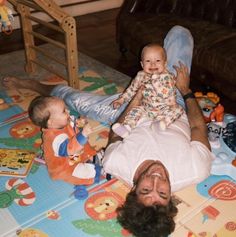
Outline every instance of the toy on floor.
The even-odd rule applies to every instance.
[[[212,164],[211,174],[218,175],[227,175],[236,180],[236,116],[224,113],[224,108],[219,102],[219,97],[214,93],[210,92],[205,95],[200,92],[196,92],[195,95],[198,102],[203,112],[204,118],[207,124],[208,128],[208,136],[209,140],[212,150],[216,157]]]
[[[218,104],[213,110],[210,114],[210,120],[213,121],[219,122],[223,122],[224,114],[224,107],[220,104]]]
[[[223,135],[223,140],[228,147],[234,152],[236,152],[236,121],[228,123],[226,127],[226,131]]]
[[[217,119],[222,120],[222,113],[223,115],[222,111],[221,113],[223,106],[219,105],[221,106],[215,111],[214,110],[217,106],[218,102],[219,104],[220,99],[217,94],[216,94],[212,92],[208,92],[207,94],[203,94],[202,92],[196,92],[194,93],[200,107],[201,107],[204,117],[206,123],[208,123],[212,121],[211,119],[215,119],[213,120],[217,121]],[[216,114],[217,114],[217,118],[216,119]]]
[[[12,22],[14,18],[13,19],[12,11],[5,5],[6,1],[7,0],[0,0],[0,23],[1,31],[7,35],[11,34],[13,29],[12,26],[11,22]]]
[[[212,163],[211,174],[218,175],[227,175],[236,180],[236,116],[228,114],[225,114],[224,119],[224,127],[222,127],[216,124],[213,123],[215,122],[210,123],[211,128],[209,132],[210,137],[214,137],[214,135],[217,142],[218,140],[218,146],[216,146],[216,143],[212,143],[211,139],[209,139],[211,144],[212,150],[216,157]],[[208,124],[208,128],[209,130],[209,126]]]
[[[208,138],[212,149],[213,148],[220,148],[221,144],[220,142],[220,138],[223,134],[225,131],[225,127],[221,126],[221,124],[219,124],[216,122],[211,122],[207,124],[208,130]]]
[[[89,194],[87,190],[87,187],[84,185],[77,185],[74,187],[75,191],[69,196],[74,195],[75,198],[79,200],[83,200],[87,198]],[[96,174],[94,178],[94,183],[99,183],[101,174],[101,166],[97,165],[99,164],[94,164],[95,168]]]
[[[194,93],[196,98],[198,99],[196,100],[201,100],[202,98],[206,98],[205,99],[210,101],[215,104],[219,103],[220,99],[218,95],[217,94],[213,92],[209,92],[206,94],[205,95],[201,92],[196,92]]]
[[[74,187],[75,191],[73,193],[74,197],[79,200],[83,200],[87,198],[89,194],[88,193],[86,186],[82,185],[77,185]]]
[[[233,158],[230,154],[223,152],[219,152],[216,156],[216,158],[213,163],[211,171],[211,174],[220,175],[227,175],[236,180],[236,156],[234,157]]]

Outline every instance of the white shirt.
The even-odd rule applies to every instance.
[[[197,141],[190,141],[190,130],[188,120],[186,114],[184,114],[164,131],[160,129],[159,122],[154,122],[150,127],[150,124],[141,124],[131,131],[131,134],[122,141],[118,141],[109,145],[105,152],[105,156],[103,160],[104,171],[128,183],[132,187],[135,172],[141,163],[146,160],[158,160],[162,162],[169,172],[171,187],[173,192],[181,189],[191,184],[198,183],[210,175],[211,163],[214,156],[205,145]]]

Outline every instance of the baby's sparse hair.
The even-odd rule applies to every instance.
[[[56,97],[48,96],[49,97],[42,96],[38,96],[32,100],[28,108],[28,111],[29,117],[34,124],[42,128],[47,128],[50,115],[50,110],[49,112],[48,107],[49,103]]]
[[[166,62],[167,58],[167,57],[165,49],[159,44],[157,43],[149,43],[147,44],[143,47],[143,48],[141,52],[141,60],[143,60],[143,56],[145,52],[145,49],[154,47],[158,47],[163,50],[163,55]]]

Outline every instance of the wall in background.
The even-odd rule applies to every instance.
[[[83,15],[91,13],[120,7],[124,0],[53,0],[59,5],[60,5],[65,12],[73,16],[76,16]],[[14,17],[14,21],[12,24],[13,28],[16,29],[21,28],[20,19],[18,14],[10,3],[7,2],[7,6],[13,11]],[[51,17],[44,13],[38,12],[33,12],[32,15],[44,20],[45,21],[52,21]]]

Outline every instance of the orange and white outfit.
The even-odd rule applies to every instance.
[[[82,185],[80,184],[88,185],[94,183],[95,171],[93,165],[85,163],[87,160],[96,154],[96,152],[90,145],[87,138],[83,136],[77,127],[70,123],[63,128],[59,129],[43,129],[43,146],[44,156],[50,177],[54,180],[62,180],[69,183],[76,185]],[[71,159],[77,156],[77,162],[71,163]]]

